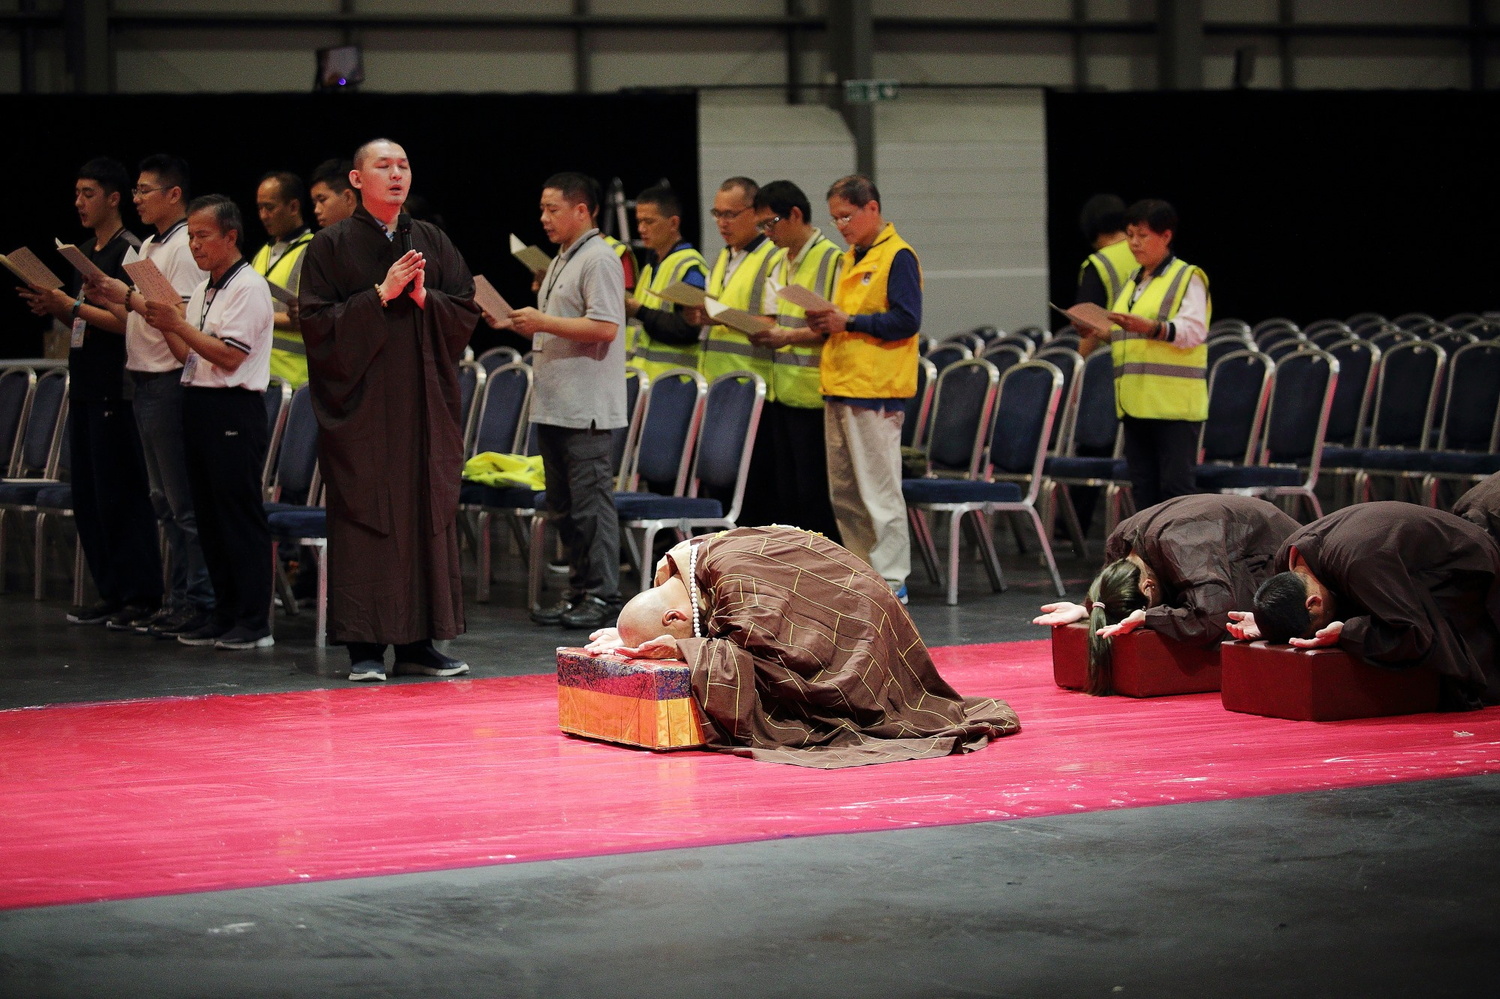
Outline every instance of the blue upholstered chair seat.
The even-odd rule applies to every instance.
[[[1046,460],[1044,466],[1044,473],[1047,477],[1069,479],[1110,479],[1115,477],[1115,459],[1111,457],[1098,457],[1077,456],[1073,457],[1053,457]]]
[[[271,514],[268,518],[271,534],[278,538],[313,538],[326,537],[326,509],[304,507],[299,509],[282,511]]]
[[[990,482],[950,479],[924,479],[904,479],[902,485],[904,498],[908,503],[923,504],[1008,503],[1018,502],[1025,496],[1021,486],[1013,482]]]
[[[1298,469],[1290,467],[1264,466],[1199,465],[1196,471],[1196,483],[1198,487],[1213,490],[1220,489],[1283,486],[1300,486],[1305,480],[1304,474]]]
[[[35,504],[39,507],[51,510],[71,510],[73,506],[72,489],[71,484],[47,486],[36,495]]]
[[[1419,470],[1431,473],[1485,475],[1500,471],[1500,455],[1495,454],[1457,451],[1428,451],[1419,453],[1423,460]]]
[[[461,505],[495,508],[512,508],[529,509],[541,507],[545,502],[545,493],[521,487],[497,487],[464,480],[461,485],[460,500]]]
[[[1325,446],[1322,458],[1322,468],[1358,468],[1367,449],[1338,446]]]
[[[36,504],[36,498],[44,489],[57,486],[56,482],[48,481],[36,483],[18,483],[14,482],[0,484],[0,505],[30,506]]]
[[[616,491],[614,495],[615,508],[620,518],[625,521],[678,519],[682,518],[709,519],[724,517],[722,505],[718,500],[702,497],[668,496],[650,492]]]
[[[1434,452],[1418,450],[1394,449],[1365,449],[1358,461],[1358,467],[1376,471],[1405,472],[1405,471],[1418,472],[1426,469]]]

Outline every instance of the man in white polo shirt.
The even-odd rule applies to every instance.
[[[116,278],[89,283],[88,299],[108,306],[126,325],[126,390],[131,396],[145,458],[153,506],[168,543],[171,571],[170,588],[159,613],[147,620],[107,622],[110,628],[140,630],[164,639],[201,628],[211,620],[215,598],[200,544],[183,452],[180,371],[182,365],[171,352],[162,335],[144,320],[145,297]],[[188,164],[174,156],[156,153],[141,162],[133,200],[142,221],[157,229],[139,248],[126,254],[125,264],[150,259],[185,300],[207,276],[194,260],[188,245],[186,218],[189,184]]]
[[[181,365],[184,452],[200,540],[216,596],[215,617],[203,626],[177,636],[183,644],[234,650],[273,646],[269,625],[271,594],[270,537],[262,501],[261,474],[269,442],[262,392],[267,388],[275,312],[267,283],[242,256],[238,245],[243,226],[240,210],[224,195],[208,195],[191,202],[186,228],[193,258],[209,275],[193,292],[184,315],[174,304],[147,302],[145,315]]]

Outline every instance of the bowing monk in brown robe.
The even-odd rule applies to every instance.
[[[1500,472],[1487,477],[1462,495],[1455,503],[1452,509],[1454,514],[1488,531],[1492,538],[1500,542]]]
[[[1141,511],[1121,522],[1105,541],[1106,564],[1088,590],[1088,607],[1068,602],[1046,604],[1033,623],[1057,626],[1088,619],[1091,625],[1088,693],[1108,694],[1112,686],[1111,638],[1143,626],[1173,640],[1200,647],[1215,646],[1227,637],[1230,612],[1249,605],[1258,587],[1272,575],[1276,551],[1299,526],[1296,521],[1265,500],[1233,495],[1204,494],[1176,497]]]
[[[739,528],[679,544],[660,562],[653,587],[633,598],[620,613],[618,627],[595,632],[591,652],[612,649],[637,657],[680,658],[691,664],[694,697],[712,724],[712,744],[763,760],[829,768],[941,756],[980,749],[990,740],[1020,730],[1011,707],[993,698],[961,698],[939,675],[905,608],[868,564],[822,536],[789,527]]]
[[[320,427],[318,462],[327,491],[329,633],[350,646],[351,680],[385,680],[384,646],[396,644],[395,671],[445,676],[467,672],[468,665],[433,648],[432,640],[453,638],[465,630],[455,519],[463,458],[457,366],[478,320],[470,270],[440,229],[399,214],[410,189],[411,171],[404,149],[382,138],[360,148],[350,178],[362,197],[354,215],[318,232],[306,252],[300,287],[301,328],[307,351],[313,405]]]
[[[1253,613],[1236,613],[1232,634],[1308,648],[1335,644],[1372,665],[1396,668],[1426,667],[1443,677],[1443,706],[1465,710],[1500,701],[1500,548],[1486,532],[1453,514],[1402,502],[1374,502],[1345,507],[1297,530],[1276,554],[1277,573],[1255,595]]]

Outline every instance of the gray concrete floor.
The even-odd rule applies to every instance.
[[[15,911],[0,913],[0,996],[782,996],[937,997],[1002,996],[1477,996],[1500,994],[1500,775],[1370,788],[874,834],[844,835]],[[344,652],[312,648],[311,614],[277,621],[278,646],[251,653],[217,653],[62,624],[65,601],[0,596],[0,707],[172,695],[309,689],[343,684]],[[965,563],[960,606],[945,607],[940,588],[914,576],[912,614],[932,646],[1044,637],[1026,622],[1052,593],[1035,558],[1006,554],[1010,591],[992,595],[977,564]],[[549,670],[553,647],[577,636],[531,626],[520,608],[520,578],[507,563],[490,605],[469,604],[469,634],[451,644],[484,677]],[[1059,552],[1071,593],[1079,593],[1092,566]]]

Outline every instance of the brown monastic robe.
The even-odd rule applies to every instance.
[[[455,637],[465,630],[455,519],[463,458],[457,366],[476,325],[472,278],[466,263],[442,231],[420,220],[412,224],[412,243],[425,257],[426,304],[421,310],[404,294],[382,308],[376,289],[401,251],[362,205],[351,217],[319,232],[307,249],[300,284],[301,329],[307,350],[312,397],[320,428],[319,462],[328,495],[329,636],[340,641],[399,643]]]
[[[1467,521],[1446,512],[1402,502],[1374,502],[1348,506],[1303,527],[1289,537],[1276,556],[1276,572],[1288,570],[1290,550],[1295,546],[1314,576],[1335,595],[1334,616],[1344,624],[1339,646],[1372,664],[1389,667],[1423,666],[1451,679],[1456,691],[1473,707],[1482,699],[1493,704],[1500,693],[1500,673],[1495,658],[1500,649],[1500,548],[1487,533]]]
[[[1228,612],[1252,608],[1255,591],[1272,573],[1271,565],[1280,546],[1300,525],[1272,504],[1259,499],[1232,495],[1203,494],[1173,498],[1139,512],[1120,523],[1106,541],[1105,556],[1109,563],[1135,553],[1155,572],[1164,589],[1162,603],[1147,610],[1145,626],[1175,640],[1206,648],[1227,639]]]
[[[908,613],[882,578],[863,561],[822,536],[788,527],[739,528],[692,542],[699,548],[696,569],[703,638],[678,642],[691,667],[694,696],[712,723],[715,744],[760,760],[830,768],[941,756],[982,748],[991,739],[1019,731],[1017,716],[1006,703],[990,698],[962,698],[940,677]],[[689,545],[680,545],[668,555],[672,568],[687,581],[690,562]]]
[[[1453,513],[1488,531],[1500,543],[1500,473],[1495,473],[1478,483],[1460,497],[1453,506]]]

